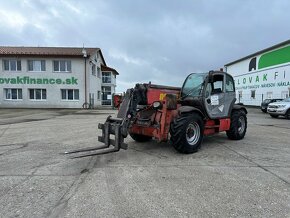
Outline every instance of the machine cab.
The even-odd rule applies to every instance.
[[[220,71],[211,71],[208,73],[194,73],[189,75],[184,82],[181,94],[182,99],[191,98],[193,102],[193,106],[197,107],[207,114],[210,119],[216,119],[230,117],[230,112],[232,107],[236,100],[235,95],[234,79],[228,74],[224,72]]]

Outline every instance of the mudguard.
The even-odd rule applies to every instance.
[[[244,105],[240,104],[234,104],[232,110],[243,110],[245,113],[246,115],[248,113],[246,107]]]
[[[182,106],[178,108],[178,114],[182,114],[187,113],[195,112],[199,114],[200,114],[201,117],[204,118],[206,117],[204,113],[202,111],[195,107],[191,106]]]

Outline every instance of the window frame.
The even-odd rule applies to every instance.
[[[228,94],[228,92],[235,92],[235,84],[234,79],[230,76],[226,74],[225,90]],[[228,87],[227,83],[229,82],[230,83],[231,81],[232,85],[232,90],[227,89],[231,86],[229,85]]]
[[[289,96],[289,91],[281,91],[281,97],[282,99],[290,97]]]
[[[213,81],[210,83],[207,84],[211,84],[211,95],[223,93],[225,93],[225,76],[222,74],[214,74],[213,77]]]
[[[112,72],[110,71],[103,71],[102,74],[102,83],[107,84],[112,84]],[[104,82],[105,77],[106,78],[109,79],[109,82]],[[104,73],[108,73],[110,75],[108,76],[104,76]]]
[[[53,60],[52,62],[52,66],[53,72],[58,73],[71,73],[72,71],[72,64],[71,60],[68,60],[62,59],[60,60]],[[65,69],[63,72],[61,69],[61,62],[64,62],[65,64]],[[55,70],[55,63],[58,62],[58,70]],[[71,67],[70,68],[70,69],[67,68]]]
[[[79,89],[61,89],[60,96],[61,94],[61,100],[64,101],[78,101],[80,100],[79,97],[80,96]],[[69,91],[73,91],[73,99],[69,99]],[[65,98],[63,98],[63,91],[65,91]],[[77,93],[77,97],[79,98],[75,98],[76,96],[76,92]]]
[[[97,100],[101,100],[101,97],[102,93],[101,95],[102,92],[98,90],[97,93]]]
[[[93,74],[91,75],[96,76],[97,72],[96,74],[96,68],[97,70],[96,64],[92,63],[92,69],[91,67],[92,73]]]
[[[213,88],[213,90],[220,89],[220,92],[218,93],[223,93],[224,91],[224,84],[223,80],[216,80],[218,81],[214,81],[212,84]]]
[[[22,101],[23,99],[23,93],[21,88],[4,88],[4,95],[5,95],[4,99],[10,101]],[[13,95],[12,90],[16,90],[16,92],[17,98],[15,99],[13,99]],[[8,98],[7,97],[8,93],[6,92],[10,91],[9,95],[12,97]],[[21,99],[20,97],[21,95]]]
[[[251,99],[256,99],[256,90],[251,90]]]
[[[97,67],[97,76],[98,78],[102,78],[101,68],[99,67]]]
[[[101,95],[101,99],[102,105],[112,105],[112,88],[111,86],[102,86],[101,88],[102,90]],[[110,95],[111,99],[108,99],[108,95],[109,97]],[[110,102],[110,104],[107,103]],[[110,90],[107,90],[108,89]]]
[[[46,70],[46,60],[40,59],[42,60],[38,59],[31,59],[27,60],[27,71],[30,72],[45,72]],[[30,70],[30,64],[28,63],[32,62],[32,68],[34,68],[34,67],[33,63],[36,62],[40,62],[40,70],[36,70],[34,69]],[[42,70],[43,65],[44,67]]]
[[[34,101],[47,101],[47,91],[46,89],[38,88],[29,88],[28,91],[29,100]],[[36,91],[39,90],[40,90],[40,94],[41,98],[39,99],[36,98]],[[33,91],[33,94],[34,98],[31,98],[31,91]],[[43,98],[44,92],[45,90],[45,98]]]
[[[266,92],[266,95],[267,99],[272,99],[273,97],[273,91],[269,91],[271,92]]]
[[[11,58],[13,59],[4,59],[2,60],[2,64],[3,68],[2,66],[3,71],[8,72],[20,72],[22,69],[22,65],[21,60],[16,58],[15,59]],[[11,70],[11,61],[15,61],[15,70]],[[5,67],[5,62],[8,61],[8,68],[10,69],[6,70]]]

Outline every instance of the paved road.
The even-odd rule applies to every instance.
[[[274,119],[256,109],[250,109],[248,117],[249,124],[246,139],[239,141],[229,141],[223,133],[213,137],[204,138],[202,149],[197,153],[189,155],[178,154],[170,145],[164,143],[159,144],[154,142],[137,144],[129,136],[126,140],[129,145],[129,150],[101,156],[79,159],[69,159],[59,153],[72,149],[90,146],[98,145],[97,138],[97,122],[103,122],[108,114],[115,111],[41,110],[12,110],[0,109],[0,217],[7,217],[181,217],[285,217],[289,217],[290,213],[290,121],[285,119]]]

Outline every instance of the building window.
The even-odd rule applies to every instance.
[[[67,60],[56,60],[54,61],[53,62],[53,66],[54,72],[71,72],[71,61]]]
[[[266,93],[267,99],[272,99],[273,95],[273,92],[268,92]]]
[[[102,86],[102,105],[111,105],[112,103],[111,87],[109,86]]]
[[[254,99],[255,99],[255,91],[257,90],[251,90],[251,98]]]
[[[34,100],[46,100],[47,98],[46,89],[29,89],[29,99]]]
[[[4,71],[21,71],[21,61],[19,60],[15,60],[12,59],[8,60],[3,60],[3,67]]]
[[[24,99],[22,97],[22,89],[4,89],[5,97],[6,100],[20,100]]]
[[[98,91],[97,94],[97,99],[100,100],[101,98],[101,91]]]
[[[288,91],[282,91],[281,94],[282,99],[287,98],[288,98],[288,93],[289,95]]]
[[[100,67],[97,67],[97,77],[100,78],[101,78],[101,71]]]
[[[92,64],[92,75],[94,75],[95,77],[96,73],[96,65],[94,64]]]
[[[105,83],[111,83],[111,73],[109,72],[103,72],[102,75],[102,82]]]
[[[46,60],[28,60],[28,71],[32,71],[37,72],[45,71],[46,70],[45,61]]]
[[[79,100],[79,90],[77,89],[61,89],[61,99],[64,100]]]

